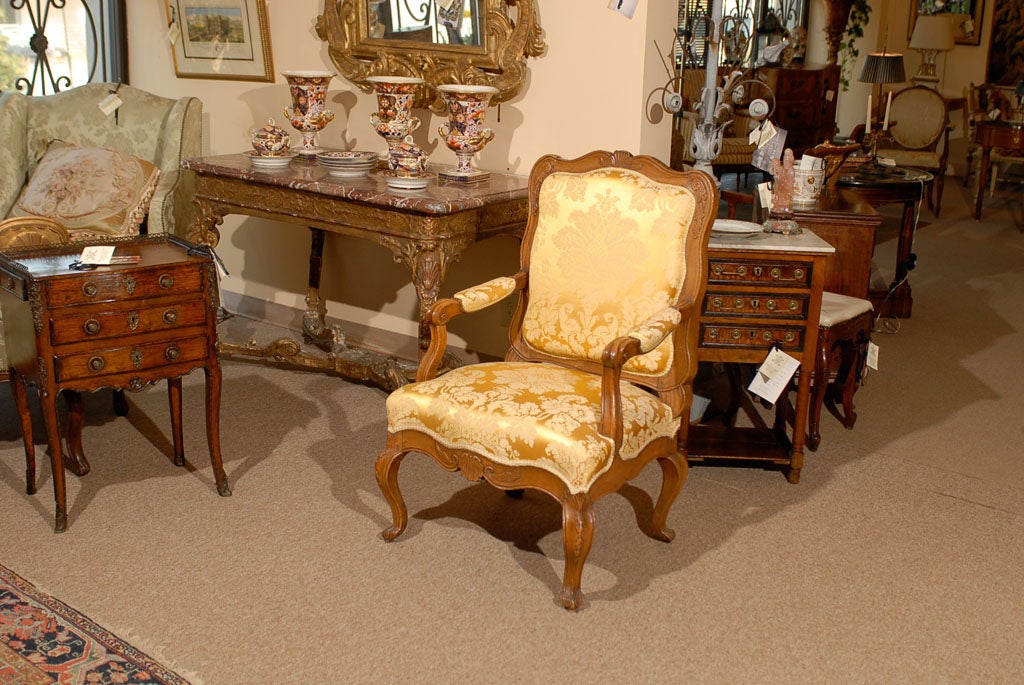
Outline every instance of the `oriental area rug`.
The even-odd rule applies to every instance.
[[[0,565],[0,684],[30,685],[56,683],[64,685],[151,684],[188,685],[186,680],[59,600],[40,591],[30,583],[4,567]]]

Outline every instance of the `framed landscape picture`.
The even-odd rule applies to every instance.
[[[165,0],[168,24],[168,36],[172,43],[176,76],[188,78],[225,79],[274,82],[273,64],[265,0]]]
[[[908,40],[912,37],[918,14],[948,14],[952,16],[955,40],[956,44],[979,45],[981,37],[983,8],[985,0],[911,0],[910,4],[911,10],[908,32]]]

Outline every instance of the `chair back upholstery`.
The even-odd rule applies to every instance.
[[[29,97],[19,93],[4,93],[0,98],[0,137],[16,146],[7,152],[12,158],[2,160],[11,165],[9,174],[0,174],[0,217],[5,216],[51,140],[60,140],[77,146],[110,148],[151,162],[160,169],[160,178],[152,199],[147,219],[147,231],[152,234],[168,232],[184,235],[193,214],[191,203],[192,174],[179,169],[181,159],[201,155],[202,102],[196,97],[166,98],[130,86],[105,83],[92,83],[50,95]],[[97,104],[115,89],[122,102],[115,115],[106,115]]]
[[[901,91],[893,95],[890,118],[895,122],[890,130],[898,145],[909,150],[935,150],[948,125],[948,110],[945,99],[935,90],[926,86],[915,86]]]
[[[547,155],[535,164],[530,180],[529,219],[522,246],[521,261],[530,278],[512,326],[512,344],[508,359],[542,360],[597,371],[601,366],[602,351],[611,341],[627,334],[667,307],[679,307],[689,302],[699,308],[706,282],[707,243],[718,206],[718,194],[713,182],[703,172],[675,172],[653,158],[597,151],[574,161]],[[663,392],[676,388],[696,371],[697,309],[692,310],[671,337],[648,354],[632,358],[623,368],[623,378]]]

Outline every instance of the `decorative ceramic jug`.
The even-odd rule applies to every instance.
[[[316,142],[316,134],[334,119],[334,113],[326,109],[325,102],[328,85],[335,73],[327,71],[283,71],[282,74],[289,84],[292,102],[292,108],[285,108],[284,112],[293,127],[300,131],[303,137],[303,142],[298,152],[305,156],[314,156],[321,151]]]
[[[490,173],[474,168],[471,163],[473,155],[483,149],[494,136],[493,130],[483,127],[486,112],[491,98],[499,89],[490,86],[453,84],[437,86],[449,112],[449,121],[438,129],[446,144],[458,156],[456,169],[439,172],[442,177],[457,180],[473,181],[485,179]]]

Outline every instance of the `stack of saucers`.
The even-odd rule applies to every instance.
[[[377,152],[367,151],[325,151],[317,154],[316,158],[319,164],[325,167],[330,175],[341,178],[352,178],[364,176],[376,167],[379,159]]]
[[[281,169],[287,167],[292,160],[297,156],[297,152],[287,150],[271,153],[264,153],[255,150],[246,152],[253,167],[258,170],[266,170]]]

